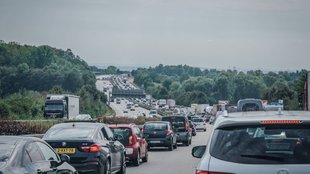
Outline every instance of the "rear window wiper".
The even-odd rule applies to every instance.
[[[239,156],[244,157],[251,158],[260,159],[269,160],[276,161],[280,161],[280,162],[285,160],[285,158],[281,157],[266,155],[253,155],[243,154]]]

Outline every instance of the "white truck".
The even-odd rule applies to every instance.
[[[79,113],[79,96],[72,95],[66,94],[60,95],[48,94],[46,98],[45,104],[44,107],[44,117],[47,118],[62,118],[71,120],[75,118]]]
[[[176,103],[174,99],[168,99],[167,102],[167,106],[168,104],[169,108],[175,108],[176,104]]]
[[[167,103],[166,99],[162,99],[158,100],[158,103],[157,103],[159,107],[162,107],[166,105]]]

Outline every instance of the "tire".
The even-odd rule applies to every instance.
[[[206,132],[206,129],[204,129],[204,132]]]
[[[142,158],[142,162],[148,162],[148,151],[146,151],[145,155],[146,156]]]
[[[137,156],[133,161],[134,166],[139,166],[140,164],[140,153],[138,150]]]
[[[123,155],[122,164],[121,169],[115,174],[126,174],[126,162],[125,155]]]
[[[173,143],[171,141],[171,143],[168,147],[169,152],[170,151],[173,151]]]
[[[189,146],[189,140],[188,140],[182,143],[186,146]]]
[[[104,167],[104,174],[112,174],[111,169],[110,160],[107,160]]]
[[[175,143],[173,147],[175,149],[177,149],[177,143]]]

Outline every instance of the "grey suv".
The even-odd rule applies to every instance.
[[[220,116],[215,123],[210,139],[207,146],[197,146],[192,149],[192,155],[198,158],[202,158],[196,169],[196,174],[259,174],[263,173],[268,174],[304,174],[309,173],[310,169],[310,112],[297,111],[295,112],[251,112],[235,113],[224,116]]]

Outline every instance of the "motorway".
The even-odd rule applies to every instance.
[[[212,126],[207,125],[207,132],[197,132],[197,135],[193,137],[192,141],[192,145],[187,147],[180,144],[176,150],[171,151],[171,152],[164,148],[152,149],[149,153],[149,160],[147,163],[143,163],[138,167],[131,165],[127,165],[127,174],[184,174],[194,174],[196,167],[200,160],[191,156],[191,150],[193,146],[200,145],[206,145],[208,139],[211,132]]]

